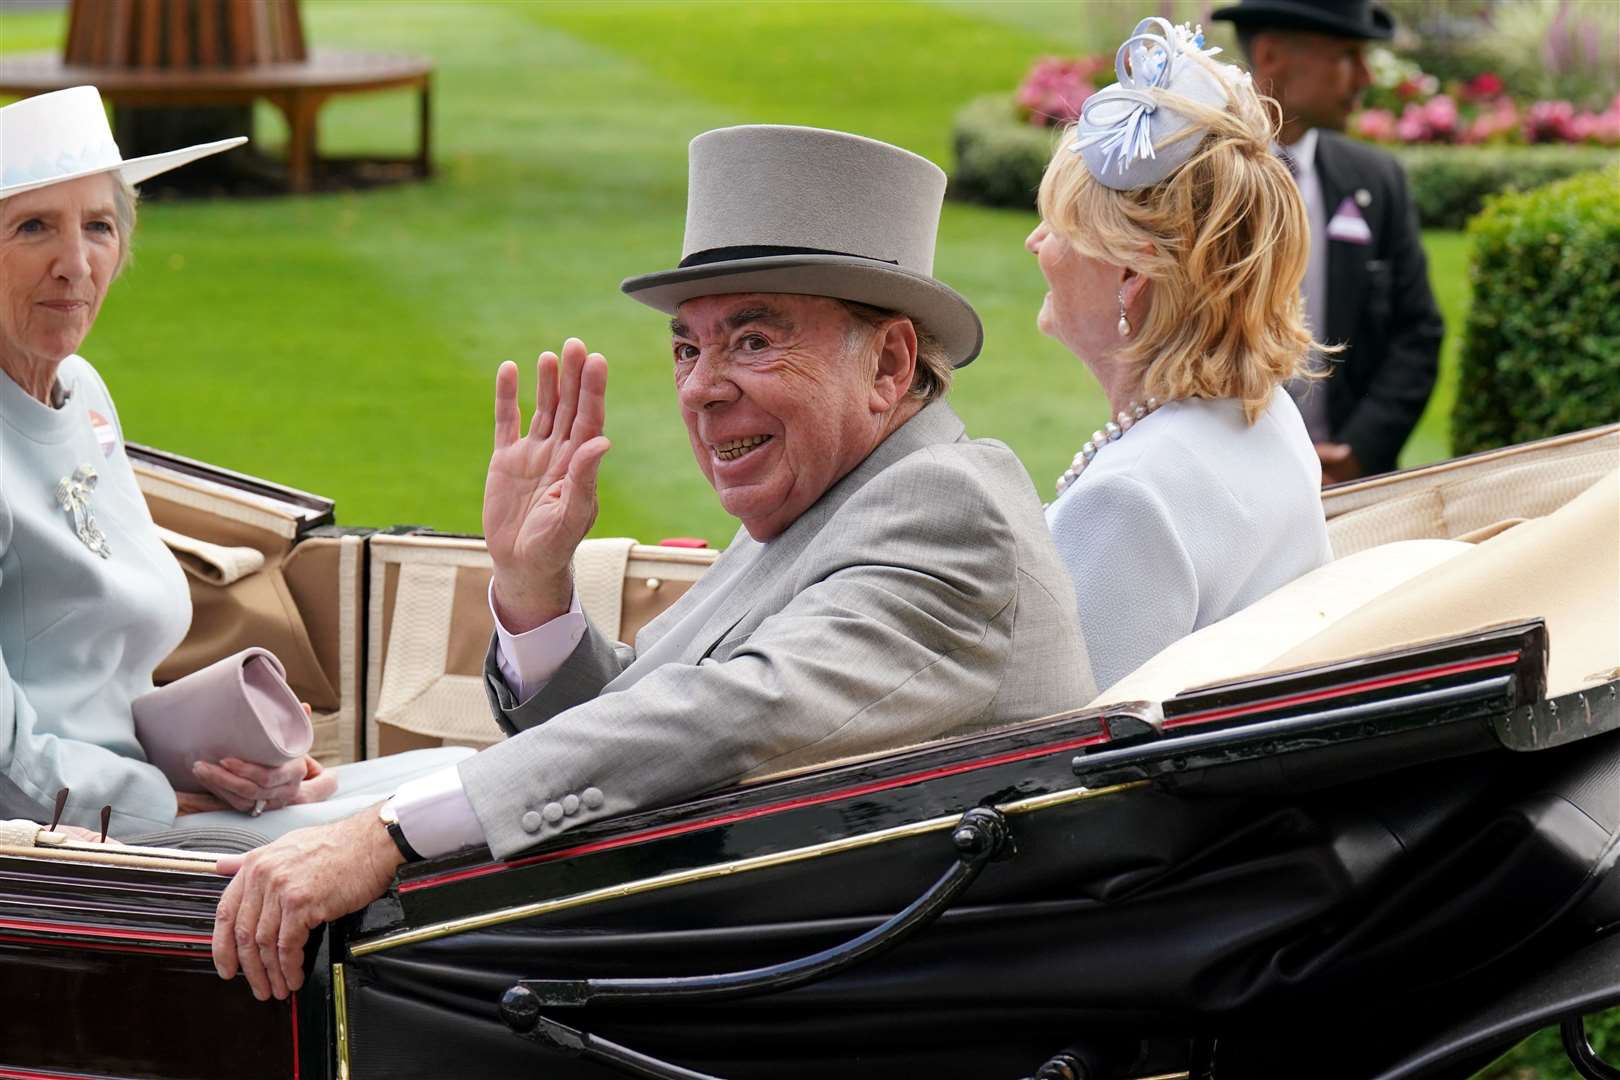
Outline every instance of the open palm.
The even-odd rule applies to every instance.
[[[526,434],[522,434],[517,365],[502,363],[496,378],[494,444],[484,496],[483,525],[487,545],[495,568],[495,592],[503,623],[516,633],[567,611],[573,591],[569,569],[574,550],[593,525],[597,512],[596,478],[601,459],[611,445],[603,435],[607,365],[601,354],[588,354],[582,341],[570,337],[561,354],[543,352],[537,362],[536,408]]]

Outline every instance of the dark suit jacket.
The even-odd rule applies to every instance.
[[[1443,324],[1430,287],[1415,209],[1410,200],[1403,168],[1386,152],[1326,130],[1320,132],[1315,158],[1326,216],[1330,221],[1346,197],[1368,205],[1358,207],[1372,234],[1368,245],[1328,238],[1325,343],[1344,343],[1346,349],[1334,355],[1327,391],[1328,416],[1333,440],[1348,443],[1368,474],[1394,470],[1398,453],[1423,413],[1436,377]],[[1371,199],[1356,199],[1363,190]]]

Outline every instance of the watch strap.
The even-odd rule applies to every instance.
[[[423,861],[423,856],[415,850],[406,837],[391,803],[386,803],[379,815],[389,836],[406,861],[411,862]]]

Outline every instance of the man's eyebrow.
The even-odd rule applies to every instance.
[[[773,307],[761,305],[742,309],[724,319],[724,327],[729,331],[734,331],[746,325],[761,324],[789,333],[796,329],[796,325],[787,314]],[[690,328],[678,318],[673,318],[669,325],[672,336],[679,338],[691,338]]]
[[[775,308],[761,305],[742,309],[727,317],[724,321],[727,328],[733,331],[747,325],[758,323],[789,333],[795,329],[795,324],[787,314]]]

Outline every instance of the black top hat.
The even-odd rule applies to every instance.
[[[1388,10],[1374,0],[1240,0],[1237,4],[1216,10],[1209,17],[1231,21],[1238,29],[1288,29],[1305,30],[1349,38],[1387,40],[1394,36],[1394,19]]]

